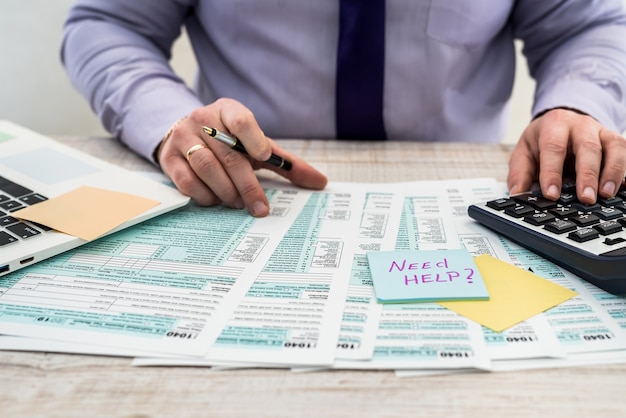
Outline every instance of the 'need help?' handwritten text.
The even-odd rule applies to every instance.
[[[401,272],[419,270],[419,273],[406,274],[402,275],[406,286],[419,284],[452,282],[455,280],[466,280],[468,284],[473,284],[474,269],[468,267],[464,268],[460,271],[451,269],[442,272],[441,269],[449,269],[448,258],[444,258],[438,261],[414,262],[409,262],[405,259],[400,262],[396,261],[392,261],[387,272],[392,273],[395,271]]]
[[[481,275],[480,271],[474,262],[472,255],[466,249],[453,249],[449,250],[410,250],[367,252],[368,261],[378,302],[389,303],[454,301],[463,300],[489,300],[489,294]]]

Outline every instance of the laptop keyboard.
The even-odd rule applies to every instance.
[[[0,176],[0,247],[11,244],[40,235],[41,233],[51,230],[48,227],[34,223],[22,221],[12,216],[11,213],[31,205],[47,200],[46,197],[10,180]]]

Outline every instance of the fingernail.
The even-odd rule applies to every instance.
[[[589,200],[594,201],[596,200],[596,195],[594,189],[591,187],[587,187],[583,190],[582,197],[583,197]]]
[[[268,213],[268,209],[267,205],[263,202],[262,201],[258,201],[253,204],[251,214],[256,217],[259,216],[263,216],[267,214]]]
[[[602,188],[603,193],[606,195],[610,196],[614,196],[615,195],[616,185],[614,182],[610,181],[607,181]]]
[[[558,198],[560,195],[560,189],[558,186],[554,185],[550,185],[548,188],[547,193],[547,197],[556,198]]]

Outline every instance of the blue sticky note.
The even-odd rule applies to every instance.
[[[471,300],[489,300],[489,294],[482,277],[470,253],[464,249],[457,250],[367,252],[367,256],[376,296],[379,302],[387,303],[427,302]]]

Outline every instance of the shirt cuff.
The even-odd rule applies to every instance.
[[[580,80],[564,80],[550,86],[539,88],[536,94],[535,103],[533,109],[533,118],[551,109],[558,108],[568,108],[575,109],[592,117],[605,127],[620,133],[626,130],[626,117],[623,105],[609,92],[594,84]]]
[[[177,84],[169,86],[164,86],[144,92],[132,101],[124,118],[120,139],[124,143],[131,149],[154,164],[158,165],[154,158],[154,152],[169,129],[174,123],[194,110],[205,105],[185,86]]]

